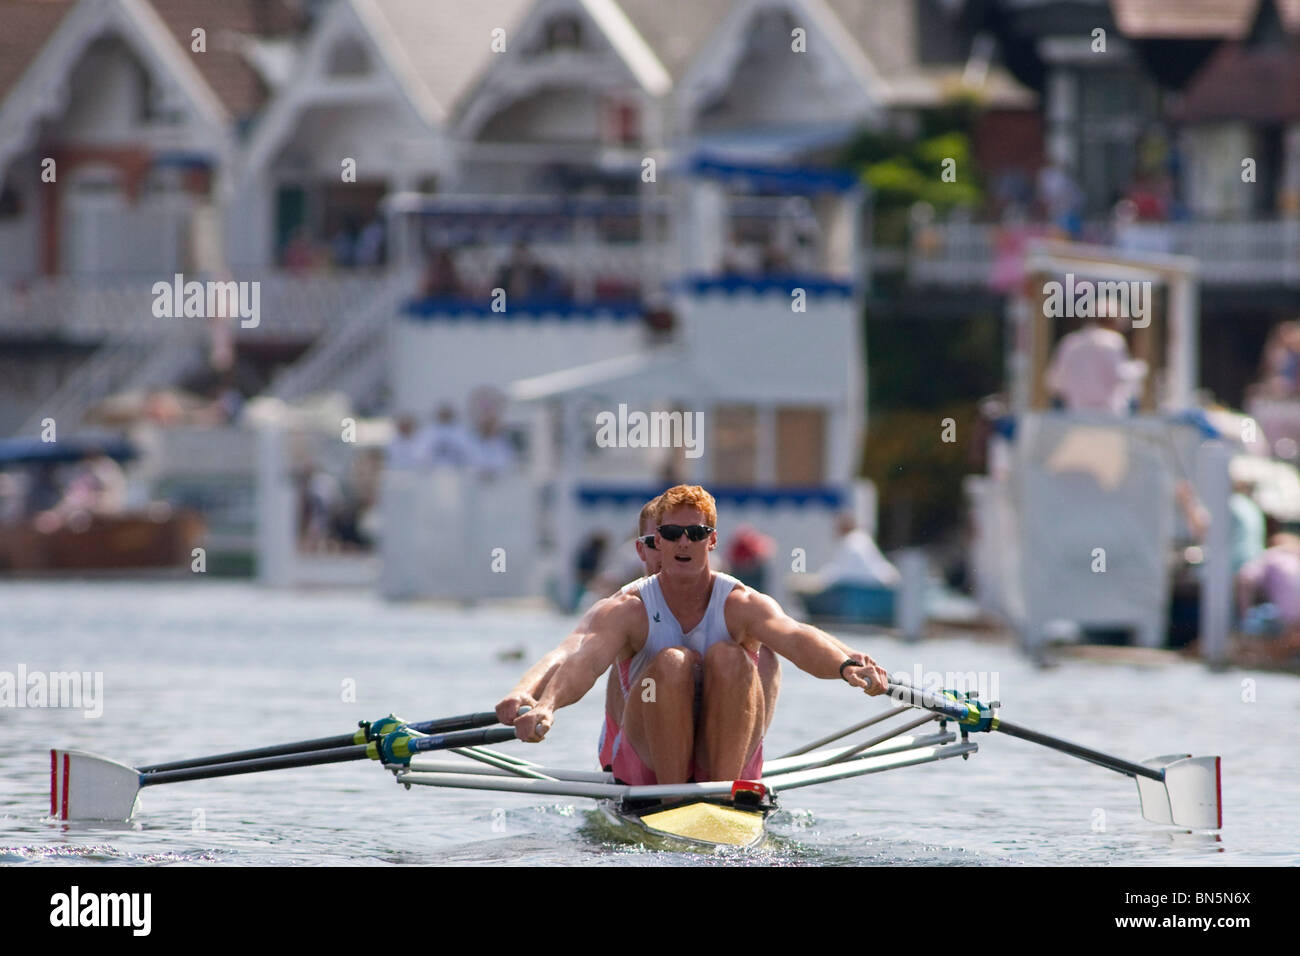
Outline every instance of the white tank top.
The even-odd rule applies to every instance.
[[[685,647],[695,651],[702,656],[715,644],[732,639],[725,622],[725,605],[727,597],[733,589],[741,584],[739,580],[726,574],[715,572],[708,606],[700,622],[690,632],[683,632],[677,620],[668,608],[657,575],[634,581],[646,610],[648,621],[648,634],[643,648],[627,662],[626,668],[620,668],[626,677],[625,688],[631,685],[631,679],[663,650],[673,647]]]

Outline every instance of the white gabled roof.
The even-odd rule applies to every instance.
[[[581,0],[585,9],[623,59],[641,87],[649,94],[656,97],[664,96],[671,88],[672,80],[666,68],[625,13],[614,0]]]
[[[144,0],[81,0],[60,22],[0,106],[0,179],[13,158],[33,143],[40,122],[58,115],[66,108],[71,77],[78,60],[94,40],[110,31],[121,38],[149,68],[167,74],[198,124],[210,131],[211,141],[196,145],[221,150],[230,121],[229,113],[188,55],[182,50],[155,9]]]
[[[376,37],[391,51],[393,68],[403,80],[418,88],[418,95],[436,102],[441,120],[455,112],[461,100],[490,65],[492,33],[497,27],[506,30],[508,38],[537,0],[352,0]]]

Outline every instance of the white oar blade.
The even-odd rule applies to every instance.
[[[1151,822],[1169,825],[1174,823],[1173,814],[1166,785],[1162,782],[1139,776],[1134,778],[1137,784],[1143,817]],[[1176,761],[1188,758],[1191,754],[1174,754],[1161,756],[1142,761],[1143,765],[1159,771]]]
[[[128,821],[135,811],[141,775],[136,769],[96,755],[80,751],[52,749],[51,754],[51,813],[56,819],[71,821]]]
[[[1176,761],[1165,768],[1166,785],[1175,825],[1192,829],[1218,829],[1222,827],[1222,816],[1220,756],[1194,757]]]
[[[1192,757],[1186,754],[1173,754],[1142,761],[1145,766],[1164,771],[1164,783],[1141,777],[1136,778],[1143,816],[1151,822],[1194,829],[1218,829],[1222,826],[1220,757]]]

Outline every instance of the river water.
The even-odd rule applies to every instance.
[[[357,721],[393,712],[414,720],[490,709],[529,663],[561,638],[572,619],[533,610],[391,604],[354,592],[280,593],[220,580],[200,583],[14,582],[0,584],[0,672],[102,672],[103,700],[74,708],[0,707],[0,864],[91,863],[266,865],[327,864],[691,865],[695,864],[1300,865],[1300,679],[1239,670],[1215,675],[1190,662],[1140,668],[1079,661],[1039,670],[1002,644],[958,637],[911,646],[883,636],[847,639],[896,672],[974,672],[995,687],[1006,719],[1135,760],[1176,751],[1223,755],[1224,830],[1217,835],[1172,830],[1142,821],[1134,784],[1127,778],[1019,740],[983,734],[975,756],[787,792],[771,823],[774,838],[761,850],[713,855],[674,853],[621,842],[586,801],[395,786],[390,775],[370,761],[182,783],[147,789],[131,824],[61,825],[48,818],[49,747],[84,748],[135,766],[353,730]],[[766,753],[775,756],[884,707],[839,683],[815,680],[788,666]],[[595,692],[559,716],[544,745],[502,745],[551,766],[593,770],[602,694]]]

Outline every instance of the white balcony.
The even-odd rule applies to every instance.
[[[1229,286],[1267,285],[1300,286],[1300,219],[1221,222],[1136,223],[1117,228],[1109,223],[1089,224],[1084,230],[1090,240],[1123,250],[1170,253],[1195,257],[1200,263],[1203,284]],[[911,284],[961,288],[994,286],[1007,256],[1012,255],[1016,244],[1004,226],[983,223],[955,222],[915,229],[911,237],[906,271]],[[1045,227],[1038,225],[1035,232],[1045,234]]]

